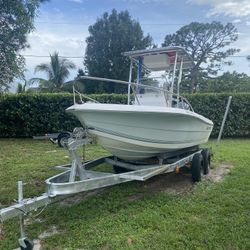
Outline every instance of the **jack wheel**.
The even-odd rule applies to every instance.
[[[28,239],[24,239],[24,244],[25,242],[26,247],[24,247],[20,245],[20,249],[23,250],[32,250],[34,246],[34,245],[33,241]]]
[[[203,157],[201,153],[196,153],[193,157],[192,161],[192,165],[191,169],[192,179],[194,182],[198,182],[201,181],[201,176],[203,175],[204,171]]]
[[[201,153],[203,157],[204,173],[204,175],[207,175],[208,174],[210,170],[211,158],[211,154],[209,149],[203,149]]]
[[[69,138],[70,138],[70,133],[67,132],[63,132],[59,134],[57,138],[57,142],[59,147],[63,147],[63,142]]]

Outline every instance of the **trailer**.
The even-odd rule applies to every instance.
[[[62,131],[64,132],[51,133],[47,133],[43,135],[37,135],[32,137],[33,139],[38,140],[46,140],[46,139],[51,141],[52,143],[57,144],[58,144],[59,147],[63,147],[63,141],[68,139],[72,135],[71,132],[67,131]]]
[[[186,167],[190,169],[193,182],[200,181],[203,174],[208,174],[210,166],[211,154],[209,149],[202,149],[197,146],[172,152],[163,153],[152,159],[145,161],[130,162],[119,159],[114,156],[110,156],[102,157],[89,161],[82,162],[81,158],[77,153],[77,149],[87,144],[88,138],[82,128],[74,130],[70,137],[63,141],[64,148],[68,150],[72,160],[71,164],[55,167],[63,172],[45,180],[46,186],[46,192],[39,197],[29,198],[24,198],[23,193],[23,185],[22,181],[18,181],[18,203],[0,210],[0,218],[2,222],[15,217],[19,217],[20,231],[19,245],[21,249],[33,249],[33,242],[27,238],[24,231],[24,216],[30,215],[28,213],[41,207],[45,207],[51,203],[70,195],[106,187],[131,181],[145,181],[150,178],[157,175],[173,172],[180,172],[181,168]],[[113,165],[114,173],[90,170],[103,163]]]

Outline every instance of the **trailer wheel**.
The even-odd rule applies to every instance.
[[[201,181],[201,176],[202,176],[204,172],[203,161],[203,157],[201,153],[196,153],[193,157],[192,161],[192,165],[191,169],[192,179],[194,182],[198,182]]]
[[[131,170],[126,168],[115,165],[113,165],[113,169],[116,174],[125,173],[131,171]]]
[[[207,175],[209,173],[211,160],[211,154],[209,149],[203,149],[201,153],[203,157],[204,173],[204,175]]]
[[[63,132],[59,134],[57,138],[57,142],[59,147],[63,147],[63,141],[66,139],[70,138],[70,133],[68,132]]]
[[[32,241],[28,239],[24,239],[24,244],[25,242],[26,247],[20,246],[20,249],[23,250],[32,250],[34,246],[34,245],[33,241]]]

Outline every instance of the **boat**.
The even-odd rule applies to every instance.
[[[154,157],[159,157],[169,152],[174,152],[194,147],[207,142],[213,128],[213,122],[199,114],[195,113],[191,105],[184,97],[180,96],[179,91],[183,70],[192,69],[193,63],[188,53],[181,47],[177,46],[131,51],[122,54],[130,59],[129,81],[124,81],[97,77],[83,76],[84,79],[99,81],[117,84],[126,84],[128,87],[128,97],[127,104],[111,104],[99,103],[92,99],[88,102],[77,103],[76,98],[76,94],[80,94],[73,86],[74,98],[74,103],[71,107],[67,108],[67,112],[73,113],[87,130],[88,133],[97,137],[100,144],[109,152],[117,158],[127,161],[138,161]],[[143,73],[162,72],[163,70],[164,74],[162,86],[154,83],[154,85],[143,84]],[[133,74],[135,66],[137,70],[136,82],[132,82]],[[170,77],[166,78],[166,73],[170,73]],[[176,87],[178,93],[173,93]]]

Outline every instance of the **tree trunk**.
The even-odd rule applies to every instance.
[[[196,70],[195,68],[191,70],[190,79],[191,80],[189,91],[191,94],[196,92],[196,89],[198,77],[198,73],[197,68]]]

